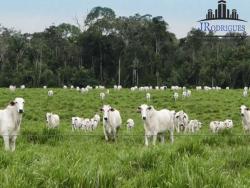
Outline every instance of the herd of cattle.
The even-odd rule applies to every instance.
[[[188,114],[181,110],[177,112],[166,109],[156,110],[152,105],[142,104],[137,109],[141,116],[144,125],[145,137],[145,145],[149,146],[149,141],[150,137],[154,146],[159,135],[161,142],[165,142],[165,134],[168,130],[170,134],[170,139],[173,144],[174,140],[174,131],[178,132],[188,132],[193,133],[199,131],[202,126],[201,122],[197,120],[190,120]],[[16,139],[19,132],[22,119],[22,115],[24,111],[24,99],[19,97],[9,103],[9,104],[4,110],[0,110],[0,134],[2,135],[4,142],[5,150],[9,150],[14,151]],[[109,105],[103,105],[100,110],[102,113],[102,117],[103,131],[106,141],[111,140],[115,140],[117,137],[117,133],[122,124],[122,119],[119,110],[116,109]],[[101,118],[97,113],[91,118],[72,117],[71,121],[72,131],[78,130],[91,131],[95,130],[98,126],[101,120]],[[225,129],[229,129],[233,128],[233,122],[230,118],[223,121],[212,121],[209,126],[211,131],[215,133]],[[240,108],[243,128],[246,132],[250,131],[250,109],[243,104]],[[60,119],[59,115],[51,113],[46,113],[47,128],[58,128],[60,124]],[[175,100],[179,99],[176,91],[183,89],[183,97],[191,97],[191,90],[188,90],[184,87],[172,86],[171,88],[174,92],[173,99]],[[150,87],[131,87],[132,92],[136,90],[143,91],[148,91],[153,89]],[[134,120],[130,118],[127,121],[127,129],[130,130],[135,126]],[[75,87],[77,91],[86,92],[94,88],[88,86],[84,88]],[[209,87],[205,86],[203,90],[221,90],[221,87]],[[101,101],[105,99],[105,94],[109,94],[108,88],[105,93],[101,91],[100,96]],[[145,97],[148,103],[150,100],[150,93],[147,92]],[[156,87],[155,90],[166,90],[166,86],[161,87]],[[48,94],[49,98],[53,96],[53,91],[49,89]],[[121,90],[122,86],[114,86],[114,90]],[[9,86],[10,91],[15,91],[16,87],[14,86]],[[97,86],[96,89],[105,89],[105,86]],[[249,89],[245,87],[243,91],[243,96]],[[199,86],[195,90],[200,90],[203,88]],[[20,89],[26,89],[23,84]],[[67,89],[67,86],[63,86],[64,89]],[[75,89],[72,85],[70,89]],[[44,86],[45,90],[48,87]]]

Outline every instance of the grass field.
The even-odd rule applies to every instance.
[[[117,142],[105,142],[101,125],[93,132],[71,132],[71,116],[92,117],[102,106],[99,96],[100,91],[95,90],[82,94],[74,90],[53,89],[55,94],[49,99],[47,95],[47,90],[41,89],[32,89],[18,90],[12,94],[8,89],[0,89],[0,105],[3,109],[9,102],[17,96],[23,97],[26,101],[20,136],[17,139],[16,151],[12,153],[3,151],[3,141],[0,141],[0,187],[125,187],[172,187],[176,188],[183,187],[234,187],[250,187],[250,137],[243,134],[239,108],[241,104],[250,105],[249,98],[242,98],[242,90],[202,91],[193,91],[191,98],[174,102],[172,97],[173,93],[169,90],[165,91],[151,91],[151,104],[157,109],[165,108],[178,111],[182,109],[189,114],[190,119],[199,119],[203,124],[201,131],[195,134],[175,135],[175,143],[171,145],[168,136],[165,144],[157,143],[157,146],[144,147],[144,132],[140,114],[136,113],[136,109],[140,104],[145,103],[145,92],[132,92],[128,90],[115,91],[111,90],[105,102],[120,110],[123,121],[123,126],[119,133]],[[209,122],[213,120],[224,120],[228,118],[233,119],[235,127],[230,131],[226,131],[215,135],[211,134],[208,128]],[[46,130],[45,125],[45,114],[48,110],[60,115],[61,122],[59,130]],[[128,133],[124,124],[128,118],[134,119],[136,126],[132,132]]]

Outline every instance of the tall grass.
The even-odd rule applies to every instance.
[[[177,111],[182,109],[189,114],[190,119],[199,119],[203,124],[202,130],[198,134],[175,135],[175,143],[170,145],[169,134],[164,145],[158,142],[156,146],[144,147],[143,126],[139,116],[136,112],[137,107],[146,101],[144,92],[131,92],[127,90],[115,91],[111,90],[110,94],[103,103],[108,103],[120,110],[124,123],[119,133],[117,142],[106,142],[103,137],[103,133],[101,125],[94,132],[86,133],[81,131],[71,132],[71,116],[91,117],[98,112],[102,104],[99,98],[100,91],[95,90],[85,94],[81,94],[72,90],[54,89],[55,95],[49,99],[46,89],[32,89],[18,90],[12,93],[6,89],[0,89],[0,105],[3,109],[15,96],[25,97],[26,103],[20,136],[18,136],[16,149],[14,153],[3,151],[3,141],[0,141],[0,187],[130,187],[209,187],[250,187],[249,177],[250,173],[250,136],[243,134],[239,112],[240,104],[250,105],[249,100],[241,97],[241,90],[203,92],[205,91],[193,91],[191,98],[174,102],[171,91],[151,91],[151,103],[157,109],[166,108]],[[235,126],[232,131],[225,131],[212,136],[207,126],[211,120],[223,120],[228,118],[233,119]],[[59,114],[61,121],[59,129],[50,130],[45,127],[45,113],[50,111]],[[135,128],[130,132],[126,131],[125,123],[128,118],[135,119]]]

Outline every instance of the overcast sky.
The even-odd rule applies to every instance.
[[[10,28],[12,27],[23,32],[21,33],[27,32],[31,33],[41,31],[53,24],[57,25],[61,23],[68,23],[75,24],[76,22],[74,18],[76,17],[81,21],[93,7],[98,6],[113,8],[117,16],[129,16],[138,13],[142,15],[146,14],[150,14],[153,16],[163,16],[165,20],[169,25],[170,31],[175,33],[178,38],[186,36],[187,32],[193,27],[197,27],[197,21],[205,17],[208,8],[214,9],[213,10],[217,8],[217,0],[0,0],[0,24],[6,27]],[[250,0],[227,0],[227,5],[229,9],[237,8],[240,18],[250,22],[250,15],[249,10],[250,4]],[[248,33],[250,33],[249,22],[246,23]]]

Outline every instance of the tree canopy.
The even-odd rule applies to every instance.
[[[238,88],[250,84],[250,39],[245,35],[240,35],[236,33],[228,33],[226,37],[220,38],[216,37],[211,33],[207,34],[199,30],[192,29],[185,38],[177,39],[174,33],[169,32],[168,27],[168,23],[160,16],[154,17],[148,14],[144,15],[137,14],[127,17],[117,17],[115,13],[112,9],[104,7],[96,7],[91,10],[83,24],[86,26],[86,30],[82,31],[77,26],[65,23],[63,23],[57,26],[53,25],[47,28],[42,32],[33,33],[33,34],[19,32],[0,25],[0,86],[5,87],[11,84],[18,85],[24,84],[30,87],[39,87],[43,85],[58,87],[71,84],[81,86],[102,84],[109,86],[116,84],[121,84],[126,87],[137,85],[184,85],[188,86],[201,85],[216,85],[224,87],[227,86]]]

